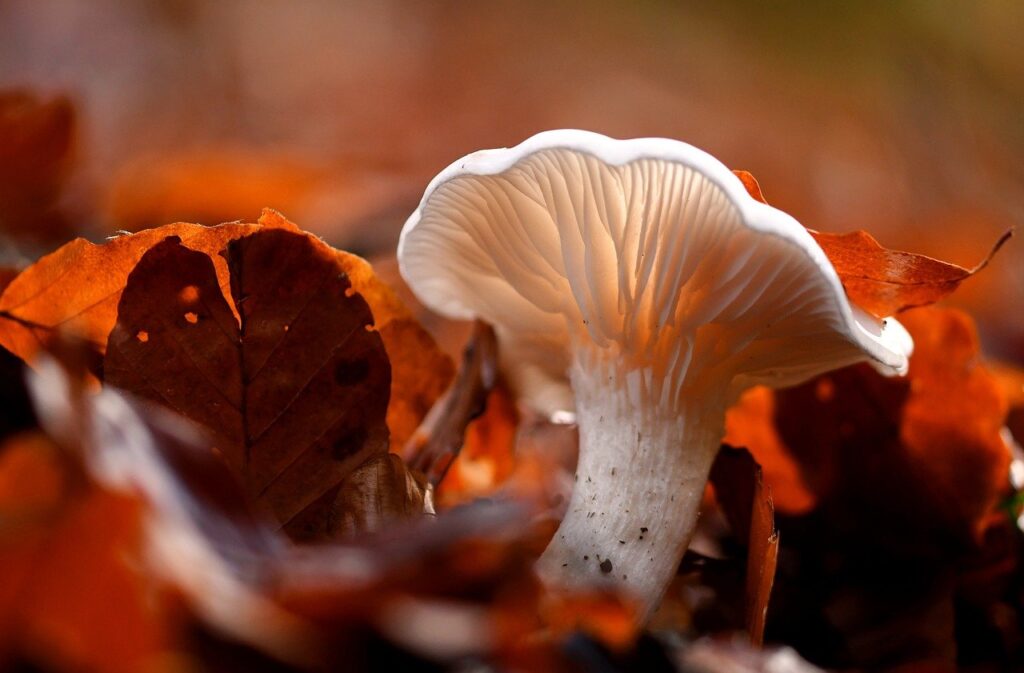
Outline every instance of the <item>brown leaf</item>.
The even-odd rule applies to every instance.
[[[786,449],[799,460],[808,483],[817,495],[855,510],[865,506],[885,515],[877,524],[876,531],[891,530],[896,544],[906,543],[909,537],[899,529],[910,524],[915,538],[948,537],[965,542],[974,539],[1005,488],[1010,453],[1000,432],[1008,409],[998,383],[980,362],[978,337],[972,320],[964,313],[951,309],[925,308],[908,313],[901,318],[916,342],[907,379],[887,379],[865,365],[830,373],[801,386],[776,393],[776,423]]]
[[[906,314],[900,318],[915,339],[915,352],[910,361],[911,392],[903,409],[900,438],[911,464],[920,467],[919,475],[927,480],[929,495],[940,517],[951,525],[980,536],[987,517],[1005,490],[1011,455],[1002,435],[1002,428],[1008,412],[1008,404],[998,381],[981,362],[979,338],[973,320],[965,313],[951,309],[929,309]]]
[[[841,234],[826,233],[809,230],[834,266],[851,301],[878,318],[889,316],[911,308],[929,305],[952,293],[960,283],[984,268],[999,249],[1013,234],[1012,229],[1005,232],[982,261],[971,269],[916,254],[886,249],[864,231]]]
[[[954,617],[956,577],[992,530],[994,515],[1007,488],[1010,453],[1001,432],[1007,406],[999,385],[980,360],[978,339],[971,319],[959,311],[931,307],[911,311],[900,317],[916,342],[907,378],[885,378],[865,364],[828,373],[800,386],[771,393],[779,448],[796,461],[817,505],[798,519],[780,519],[786,543],[781,552],[770,631],[773,637],[791,643],[825,666],[872,669],[927,658],[955,660],[954,626],[963,616]],[[754,453],[774,450],[762,445]]]
[[[375,456],[361,465],[289,523],[285,528],[292,539],[299,541],[315,541],[329,539],[354,537],[357,533],[378,531],[394,521],[433,513],[429,487],[422,478],[410,471],[400,457],[391,452]]]
[[[578,590],[574,593],[552,592],[546,595],[540,606],[542,619],[554,635],[563,637],[576,632],[586,633],[612,649],[622,651],[632,646],[638,637],[638,607],[626,598],[610,592]]]
[[[725,514],[735,535],[747,544],[747,558],[745,588],[745,615],[746,627],[752,644],[759,647],[763,642],[765,619],[774,579],[779,547],[779,536],[774,523],[774,509],[770,492],[764,485],[761,469],[747,450],[724,445],[713,464],[709,479],[715,491],[717,501]]]
[[[929,305],[952,293],[962,282],[984,268],[1000,248],[1014,234],[1012,229],[1006,231],[996,242],[986,257],[973,268],[968,269],[922,255],[883,248],[868,232],[859,231],[842,234],[826,233],[808,229],[833,265],[851,301],[878,318],[894,315],[911,308]],[[734,171],[754,199],[767,203],[755,178],[747,171]]]
[[[284,526],[371,457],[387,450],[385,418],[391,372],[379,334],[369,329],[373,319],[365,302],[355,293],[335,257],[307,236],[280,229],[268,229],[231,242],[225,255],[230,271],[231,297],[241,317],[238,322],[220,290],[213,262],[206,254],[188,249],[173,237],[151,248],[132,272],[118,307],[118,322],[110,334],[105,370],[107,382],[158,402],[203,425],[215,435],[217,449],[242,477],[249,495]]]
[[[493,328],[481,321],[477,321],[470,341],[466,347],[458,377],[443,401],[438,404],[414,436],[403,449],[403,453],[410,466],[424,473],[435,487],[442,479],[462,448],[467,427],[471,421],[484,412],[488,393],[496,383],[497,373],[497,343]]]
[[[381,336],[391,364],[391,387],[387,418],[390,435],[390,450],[399,453],[427,413],[449,385],[454,375],[454,366],[450,358],[439,349],[432,336],[426,331],[389,286],[378,278],[370,264],[358,256],[331,248],[318,239],[312,239],[315,245],[333,254],[348,277],[353,289],[363,297],[373,313],[374,327]],[[265,226],[295,229],[294,225],[277,212],[267,208],[259,220]]]
[[[0,344],[29,363],[41,347],[52,343],[57,329],[85,341],[101,352],[105,349],[107,337],[116,322],[118,302],[130,272],[148,249],[170,236],[178,236],[185,246],[213,256],[220,286],[226,290],[228,275],[226,261],[216,256],[228,241],[260,230],[260,224],[226,224],[213,227],[180,223],[168,225],[136,234],[119,236],[100,246],[78,238],[39,260],[16,277],[0,296]],[[274,219],[263,226],[280,227],[286,226]]]
[[[232,240],[267,228],[299,231],[296,226],[274,210],[264,209],[257,224],[230,223],[212,227],[178,223],[115,238],[100,246],[79,238],[38,261],[15,278],[0,297],[0,345],[29,362],[42,346],[52,345],[56,330],[85,341],[100,353],[105,349],[107,337],[116,320],[116,307],[130,271],[148,249],[170,236],[178,236],[186,247],[205,253],[213,259],[222,291],[228,295],[228,269],[225,261],[218,253]],[[391,400],[387,411],[392,450],[398,451],[451,381],[454,366],[391,289],[377,278],[369,264],[359,257],[330,247],[318,239],[311,238],[312,244],[326,255],[333,255],[355,289],[370,304],[376,330],[380,333],[392,364]]]

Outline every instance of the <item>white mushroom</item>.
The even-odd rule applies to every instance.
[[[522,398],[548,413],[575,411],[581,437],[575,488],[564,520],[537,565],[544,581],[562,585],[610,578],[625,585],[641,601],[645,616],[655,609],[692,535],[708,472],[721,441],[726,406],[744,389],[754,384],[791,385],[831,369],[867,359],[889,374],[904,374],[913,342],[893,318],[879,322],[849,303],[833,267],[808,232],[791,216],[751,198],[730,170],[706,153],[682,142],[655,138],[616,140],[582,130],[542,132],[513,148],[475,152],[457,161],[435,177],[403,230],[398,253],[402,273],[423,304],[453,319],[481,318],[496,326],[508,375]]]

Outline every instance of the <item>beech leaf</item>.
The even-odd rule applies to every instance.
[[[1003,233],[983,260],[970,269],[922,255],[884,248],[869,234],[863,230],[841,234],[820,232],[808,229],[833,265],[851,301],[878,318],[894,315],[911,308],[929,305],[952,293],[965,280],[986,267],[996,253],[1013,234],[1012,228]],[[747,171],[733,171],[741,180],[751,196],[762,203],[767,203],[755,178]]]
[[[165,405],[206,427],[215,437],[217,449],[242,478],[250,498],[284,526],[368,459],[387,451],[386,413],[391,370],[380,336],[370,328],[374,320],[366,303],[352,288],[336,257],[304,235],[270,228],[229,243],[225,256],[230,270],[230,294],[239,316],[237,320],[220,289],[213,262],[206,254],[188,249],[174,236],[150,249],[132,272],[118,306],[118,319],[107,344],[106,382]]]
[[[99,246],[84,239],[76,239],[38,260],[9,283],[0,297],[0,344],[29,363],[42,347],[51,345],[58,330],[86,342],[101,353],[105,347],[107,336],[115,324],[119,299],[129,274],[148,249],[170,236],[177,236],[187,248],[215,255],[231,240],[260,230],[260,225],[233,223],[210,227],[194,224],[179,223],[114,238]],[[218,283],[227,288],[227,265],[223,259],[216,259]],[[284,219],[263,225],[296,229]]]

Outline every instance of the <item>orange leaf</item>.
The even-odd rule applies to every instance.
[[[614,650],[624,650],[633,645],[638,635],[637,628],[638,618],[637,607],[627,599],[614,593],[591,590],[579,590],[572,593],[549,593],[540,604],[541,619],[555,635],[564,637],[574,632],[583,632],[595,638]]]
[[[105,348],[107,336],[115,323],[118,302],[130,272],[149,248],[170,236],[178,236],[185,246],[213,256],[221,288],[227,288],[227,262],[215,256],[229,241],[259,230],[261,226],[253,224],[226,224],[215,227],[178,223],[139,233],[117,237],[100,246],[78,238],[39,260],[16,277],[0,296],[0,344],[26,361],[31,361],[41,346],[51,343],[57,329],[81,339],[100,352]]]
[[[129,273],[146,251],[169,236],[178,236],[185,247],[211,256],[222,292],[228,295],[228,269],[225,261],[218,253],[232,240],[265,229],[299,230],[296,226],[274,210],[265,208],[257,224],[232,223],[209,227],[194,224],[178,223],[115,238],[99,246],[80,238],[43,257],[16,277],[0,296],[0,344],[26,361],[31,361],[42,346],[51,344],[57,330],[83,340],[99,353],[105,350],[107,337],[114,325],[118,302]],[[359,257],[332,248],[318,239],[311,238],[312,244],[326,255],[333,255],[353,287],[371,305],[375,328],[380,334],[392,364],[391,400],[387,411],[392,450],[401,447],[451,380],[454,366],[389,287],[376,278],[370,265]]]
[[[1005,487],[1011,453],[1000,435],[1008,407],[997,380],[984,368],[978,356],[979,342],[972,320],[964,313],[950,309],[926,308],[907,313],[903,319],[916,344],[907,379],[888,379],[864,365],[839,370],[795,388],[775,392],[775,423],[786,451],[799,462],[806,483],[819,499],[855,510],[868,505],[879,514],[876,529],[909,527],[915,536],[947,538],[965,541],[976,539]],[[910,536],[898,532],[904,544]]]
[[[883,248],[873,237],[863,231],[840,234],[825,233],[809,230],[834,266],[851,301],[878,318],[892,315],[911,308],[929,305],[952,293],[960,283],[984,268],[999,249],[1012,235],[1012,229],[1003,234],[986,257],[972,269],[968,269],[920,255]]]
[[[826,233],[808,229],[833,265],[851,301],[878,318],[886,317],[911,308],[929,305],[952,293],[962,282],[985,267],[1000,248],[1013,234],[1012,228],[1002,235],[985,258],[973,268],[968,269],[922,255],[887,249],[882,246],[868,233],[859,231],[842,234]],[[734,171],[752,197],[767,204],[756,178],[746,171]]]

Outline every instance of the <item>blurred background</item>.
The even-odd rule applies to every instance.
[[[865,228],[884,244],[971,266],[982,258],[1002,231],[1024,221],[1024,6],[1018,0],[826,3],[733,1],[713,3],[504,0],[482,3],[443,1],[146,0],[1,0],[0,5],[0,87],[7,103],[0,118],[0,214],[5,264],[28,261],[79,234],[91,238],[182,220],[211,224],[238,219],[253,221],[267,205],[338,246],[378,259],[392,253],[401,225],[431,177],[451,161],[475,149],[512,145],[542,129],[576,126],[620,137],[657,135],[683,139],[758,177],[769,200],[810,227],[833,232]],[[984,273],[964,284],[953,300],[976,315],[990,355],[1024,361],[1024,242],[1017,238],[1002,251]]]

